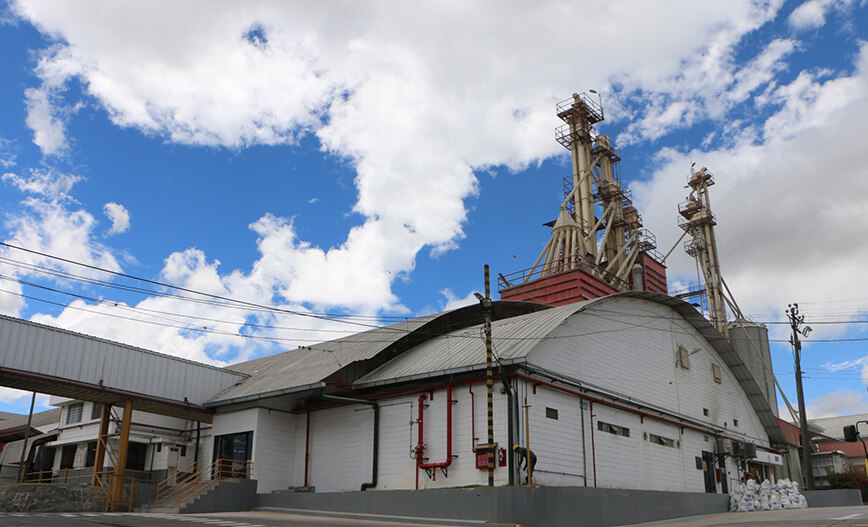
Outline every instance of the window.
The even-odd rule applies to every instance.
[[[63,446],[61,454],[61,458],[60,469],[74,468],[75,455],[77,449],[77,445],[73,444],[74,445],[67,445]]]
[[[128,455],[126,465],[126,469],[133,470],[137,470],[141,471],[145,469],[145,462],[147,445],[143,443],[129,442],[128,449]]]
[[[679,345],[677,349],[677,363],[681,368],[686,370],[690,369],[690,352],[684,347]]]
[[[720,384],[722,383],[721,370],[719,365],[717,364],[712,364],[712,371],[713,379],[715,383]]]
[[[553,408],[548,408],[547,406],[546,411],[546,417],[551,419],[558,420],[558,410]]]
[[[180,455],[181,457],[185,457],[186,455],[186,449],[187,449],[186,445],[182,445],[180,448]]]
[[[629,428],[600,421],[598,421],[598,430],[609,433],[626,437],[630,437],[630,432]]]
[[[86,462],[85,467],[92,467],[95,463],[96,451],[97,447],[97,443],[98,442],[94,441],[87,444],[87,451]]]
[[[67,415],[66,424],[72,424],[81,422],[82,419],[83,403],[78,403],[69,406],[67,410]]]
[[[738,419],[733,419],[733,425],[734,427],[738,427],[739,426],[738,423]]]
[[[96,420],[101,419],[102,411],[103,407],[102,403],[94,402],[92,406],[91,415],[91,420]]]
[[[652,444],[656,444],[672,448],[676,447],[676,440],[653,434],[649,434],[649,440]]]
[[[158,453],[162,451],[162,443],[157,443],[156,448],[156,452],[158,452]]]
[[[711,414],[710,413],[709,409],[705,408],[703,408],[703,415],[707,417]]]
[[[240,433],[217,436],[214,439],[214,446],[213,457],[214,461],[222,460],[217,469],[217,470],[231,478],[244,478],[249,476],[247,461],[251,460],[252,446],[252,432],[244,432]]]

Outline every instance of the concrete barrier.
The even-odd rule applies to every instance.
[[[380,491],[325,493],[281,493],[256,495],[256,507],[263,507],[327,511],[363,514],[381,514],[386,510],[390,515],[426,518],[485,521],[495,523],[516,523],[528,527],[552,527],[566,525],[585,527],[601,527],[668,519],[686,516],[727,512],[729,495],[715,494],[607,489],[577,487],[513,487],[491,488],[482,487],[461,489],[432,489],[420,491]]]
[[[14,484],[10,485],[0,485],[0,511],[7,512],[100,512],[105,510],[106,498],[101,488],[88,485],[36,484]]]
[[[828,489],[826,490],[801,491],[807,500],[809,508],[820,507],[857,506],[863,505],[861,493],[858,489]]]

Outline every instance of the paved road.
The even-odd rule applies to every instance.
[[[487,525],[481,522],[465,522],[421,523],[409,519],[393,518],[388,522],[381,520],[368,520],[348,517],[316,516],[260,511],[249,512],[188,515],[133,513],[0,513],[0,526],[7,527],[19,526],[32,527],[56,526],[85,527],[89,526],[136,527],[165,526],[170,527],[212,526],[229,527],[411,527],[455,527],[459,525]],[[630,527],[868,527],[868,506],[758,512],[718,514],[630,525]]]
[[[362,519],[303,515],[258,511],[254,512],[222,513],[191,515],[135,513],[20,513],[0,512],[0,527],[19,527],[67,526],[74,527],[99,526],[126,527],[146,527],[155,526],[178,527],[204,526],[229,527],[374,527],[380,526],[397,527],[456,527],[456,523],[445,524],[419,523],[408,521],[387,522]]]
[[[868,527],[868,506],[856,506],[854,507],[835,507],[793,510],[730,513],[699,516],[680,519],[637,524],[633,524],[629,527],[809,527],[854,526]]]

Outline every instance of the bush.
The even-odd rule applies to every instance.
[[[863,501],[868,501],[868,476],[859,473],[851,471],[840,473],[832,473],[828,475],[828,481],[833,489],[860,489]]]

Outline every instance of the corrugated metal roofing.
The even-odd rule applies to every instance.
[[[126,399],[134,400],[134,408],[168,415],[187,416],[197,415],[206,410],[200,406],[217,393],[243,380],[247,375],[229,370],[44,325],[0,315],[0,383],[7,386],[80,399],[93,400],[115,404]]]
[[[485,363],[486,357],[483,324],[479,324],[452,332],[420,344],[359,379],[354,385],[359,388],[422,375],[451,371]],[[495,353],[501,360],[514,362],[523,359],[546,336],[569,317],[594,301],[583,302],[558,307],[492,322],[492,339],[496,344]]]
[[[421,317],[337,339],[229,366],[233,370],[249,375],[249,379],[220,393],[209,402],[209,406],[247,398],[288,393],[316,385],[345,366],[356,361],[371,359],[401,338],[418,329],[439,316],[439,314]]]

